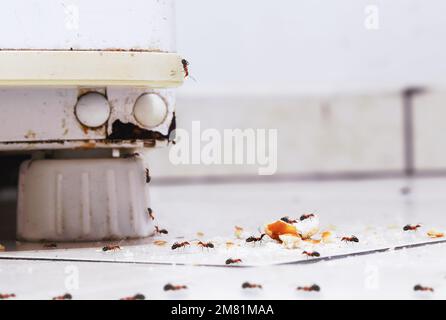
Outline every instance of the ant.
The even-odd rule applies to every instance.
[[[341,241],[350,242],[354,242],[358,243],[359,241],[359,240],[356,236],[352,236],[350,237],[342,237]]]
[[[295,223],[298,221],[294,219],[290,219],[287,215],[286,217],[282,217],[280,220],[286,223],[291,224]]]
[[[245,282],[242,284],[242,288],[245,289],[252,289],[254,288],[263,289],[262,286],[263,285],[250,283],[249,282]]]
[[[310,292],[314,291],[318,292],[320,291],[320,287],[318,285],[314,284],[311,286],[297,287],[297,289],[295,290],[302,291]]]
[[[261,234],[260,237],[257,237],[251,236],[248,238],[246,240],[247,243],[254,242],[254,243],[262,241],[263,237],[267,234]]]
[[[68,293],[65,294],[61,296],[57,296],[52,299],[53,300],[72,300],[72,295]]]
[[[119,299],[122,300],[145,300],[145,296],[142,294],[137,294],[135,295],[130,297],[126,297]]]
[[[159,227],[157,226],[155,226],[155,232],[158,234],[168,234],[168,231],[165,229],[159,229]]]
[[[320,253],[316,251],[311,252],[305,251],[302,252],[303,255],[307,255],[309,257],[320,257]]]
[[[238,263],[240,263],[243,261],[240,259],[235,259],[229,258],[231,259],[227,259],[225,263],[227,265]]]
[[[151,179],[149,171],[150,170],[146,168],[145,171],[145,175],[147,185],[149,182],[150,184]]]
[[[187,286],[185,285],[173,285],[169,283],[164,286],[164,291],[176,291],[184,289],[187,289]]]
[[[182,59],[181,63],[182,61],[182,63],[185,75],[184,78],[187,78],[189,75],[189,63],[186,59]]]
[[[300,221],[303,221],[307,219],[313,218],[316,216],[313,214],[304,214],[300,217]]]
[[[130,153],[128,154],[123,155],[123,157],[121,158],[128,159],[134,159],[141,156],[140,155],[139,153]]]
[[[153,220],[151,221],[155,220],[155,218],[153,214],[153,210],[151,208],[147,208],[148,213],[149,217]]]
[[[187,242],[176,242],[172,245],[171,249],[172,247],[172,250],[174,250],[178,248],[185,247],[189,245],[190,245],[190,243],[186,241]]]
[[[405,231],[415,231],[422,226],[419,224],[415,225],[411,225],[409,224],[403,227],[404,232]]]
[[[425,287],[419,284],[418,284],[416,285],[415,285],[413,289],[415,290],[413,291],[427,291],[434,292],[434,289],[430,287]]]
[[[3,299],[14,298],[17,296],[14,294],[0,294],[0,299]]]
[[[57,244],[55,243],[46,243],[42,246],[45,248],[57,248]]]
[[[109,251],[114,251],[121,250],[121,247],[118,245],[108,245],[104,247],[103,247],[102,251],[106,252]]]
[[[197,245],[202,247],[203,248],[214,248],[214,244],[211,242],[203,243],[205,242],[199,241]]]

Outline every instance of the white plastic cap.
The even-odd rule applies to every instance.
[[[165,119],[167,115],[167,106],[164,100],[157,94],[152,93],[148,93],[140,96],[135,103],[133,112],[135,117],[136,121],[145,127],[152,128],[157,126],[161,124]]]
[[[108,102],[106,97],[99,93],[94,92],[90,92],[80,97],[75,107],[75,113],[78,120],[82,125],[92,128],[96,128],[102,126],[108,119],[110,115],[110,106]]]

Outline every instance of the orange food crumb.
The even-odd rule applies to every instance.
[[[444,237],[444,233],[436,231],[437,230],[429,230],[427,233],[428,236],[432,238],[440,238]]]
[[[281,235],[286,235],[299,236],[296,227],[281,220],[279,220],[267,225],[265,228],[265,233],[271,238],[276,240],[281,241],[279,237]]]
[[[168,242],[164,240],[157,240],[153,242],[155,243],[154,244],[158,246],[163,246]]]

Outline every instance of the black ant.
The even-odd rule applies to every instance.
[[[411,225],[409,224],[403,227],[404,232],[405,231],[415,231],[422,226],[419,224],[415,225]]]
[[[207,242],[207,243],[200,241],[199,241],[197,245],[202,247],[203,248],[213,248],[215,247],[213,243],[211,242]]]
[[[415,290],[413,291],[427,291],[434,292],[434,289],[430,287],[426,287],[422,286],[419,284],[417,285],[415,285],[413,289]]]
[[[155,226],[155,232],[158,234],[168,234],[168,231],[165,229],[159,229],[159,227],[157,226]]]
[[[130,297],[126,297],[119,299],[122,300],[145,300],[145,296],[142,294],[137,294],[135,295]]]
[[[295,290],[302,291],[311,292],[313,291],[318,292],[320,291],[320,287],[318,285],[314,284],[311,286],[297,287],[297,289]]]
[[[300,217],[300,221],[303,221],[307,219],[313,218],[316,216],[313,214],[304,214]]]
[[[226,265],[238,263],[240,263],[243,261],[240,259],[235,259],[229,258],[231,259],[227,259],[225,263]]]
[[[72,295],[68,293],[65,294],[61,296],[57,296],[52,299],[53,300],[72,300]]]
[[[17,296],[14,294],[0,294],[0,299],[5,299],[14,298]]]
[[[150,184],[151,179],[149,171],[150,170],[146,168],[145,171],[145,175],[147,185],[149,182]]]
[[[242,288],[245,289],[252,289],[254,288],[263,289],[262,286],[263,285],[250,283],[249,282],[245,282],[242,284]]]
[[[302,254],[307,256],[310,257],[320,257],[320,253],[316,251],[311,252],[305,251],[303,251]]]
[[[359,240],[356,236],[352,236],[350,237],[342,237],[341,241],[350,242],[354,242],[358,243],[359,241]]]
[[[185,285],[173,285],[169,283],[164,286],[164,291],[176,291],[180,290],[187,289],[187,286]]]
[[[114,251],[121,250],[121,247],[118,245],[108,245],[104,247],[103,247],[102,251],[106,252],[109,251]]]
[[[267,234],[261,234],[260,237],[257,237],[251,236],[248,238],[246,240],[247,243],[253,242],[254,243],[262,241],[263,237]]]
[[[174,250],[178,248],[185,247],[190,245],[190,243],[186,241],[187,242],[176,242],[172,245],[171,249]]]
[[[147,208],[148,213],[149,217],[153,220],[155,220],[155,218],[153,214],[153,210],[151,208]]]
[[[294,219],[290,219],[287,215],[286,217],[282,217],[280,220],[286,223],[291,224],[295,223],[298,221]]]

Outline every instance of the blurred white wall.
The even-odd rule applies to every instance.
[[[203,128],[278,128],[278,173],[317,175],[321,173],[374,172],[404,172],[403,105],[401,90],[409,86],[421,86],[430,89],[422,98],[414,100],[414,159],[418,169],[446,169],[446,140],[439,138],[446,129],[446,94],[441,92],[446,86],[446,41],[446,2],[441,0],[218,0],[180,0],[176,2],[177,25],[177,47],[179,52],[190,61],[190,71],[197,81],[189,80],[179,89],[177,109],[179,127],[189,129],[193,120],[200,120]],[[172,166],[168,161],[167,150],[156,150],[150,157],[155,176],[199,176],[256,174],[255,168],[244,166]],[[371,17],[370,9],[378,9],[379,29],[366,28],[366,19]]]
[[[391,90],[410,85],[438,86],[446,83],[446,44],[444,40],[446,29],[446,2],[441,0],[284,0],[277,1],[270,0],[179,0],[177,4],[177,35],[178,51],[190,60],[192,72],[198,82],[191,81],[180,91],[185,94],[197,92],[201,94],[248,92],[327,93],[359,91]],[[370,30],[365,27],[367,6],[376,6],[379,11],[379,30]]]

